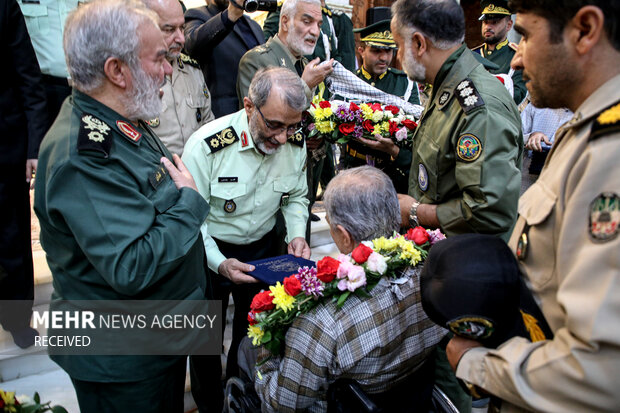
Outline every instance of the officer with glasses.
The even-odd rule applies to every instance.
[[[225,318],[229,293],[232,293],[235,306],[232,341],[227,360],[226,377],[238,376],[237,347],[247,331],[247,316],[252,297],[266,286],[246,273],[255,269],[246,262],[277,255],[278,243],[275,234],[276,213],[281,210],[286,224],[288,253],[305,258],[310,258],[310,248],[304,238],[308,216],[307,186],[305,169],[306,151],[303,135],[298,133],[302,112],[307,106],[303,82],[296,73],[286,68],[271,67],[257,71],[253,78],[247,96],[243,98],[244,109],[216,120],[205,125],[193,134],[184,148],[183,160],[194,177],[199,191],[212,208],[201,228],[206,252],[213,298],[222,300],[222,313]],[[214,383],[206,389],[220,389],[221,366],[219,357],[204,356],[211,361],[202,365],[212,370]]]

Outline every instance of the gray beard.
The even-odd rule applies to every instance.
[[[161,86],[157,79],[150,78],[140,66],[136,69],[132,68],[131,71],[133,79],[133,87],[128,96],[124,99],[126,115],[129,120],[149,120],[158,117],[161,111],[162,103],[159,92]]]

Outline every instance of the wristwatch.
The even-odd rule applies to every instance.
[[[419,201],[415,201],[412,205],[409,211],[409,217],[408,215],[409,224],[411,228],[414,228],[420,225],[417,214],[417,210],[420,204],[420,202]]]

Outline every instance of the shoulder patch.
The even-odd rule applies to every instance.
[[[515,51],[517,51],[518,47],[519,46],[515,43],[511,42],[509,42],[508,46]]]
[[[479,107],[484,106],[484,102],[472,81],[468,77],[458,84],[454,93],[456,96],[464,112],[467,114]]]
[[[109,133],[111,129],[106,123],[92,115],[87,113],[83,113],[81,119],[80,127],[78,135],[77,145],[77,149],[79,152],[86,151],[96,151],[102,153],[107,158],[112,145],[112,138]]]
[[[295,145],[303,148],[305,139],[303,132],[299,131],[288,137],[287,141]]]
[[[456,149],[456,153],[459,159],[466,162],[472,162],[479,158],[479,157],[482,152],[482,146],[481,142],[478,137],[470,133],[467,133],[460,136],[457,142]]]
[[[617,102],[605,110],[597,117],[592,126],[589,138],[589,141],[592,141],[614,132],[620,131],[620,103]]]
[[[181,62],[200,69],[200,65],[199,65],[198,61],[197,61],[182,53],[181,53],[178,59],[179,59],[179,63],[181,67]]]
[[[233,144],[239,140],[238,136],[233,127],[228,127],[204,139],[210,149],[212,153],[214,153],[224,148]]]
[[[620,225],[620,197],[615,193],[609,192],[605,192],[598,195],[590,204],[589,228],[589,232],[591,240],[598,243],[602,243],[610,241],[616,238],[618,234]]]

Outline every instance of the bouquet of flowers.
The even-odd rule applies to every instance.
[[[67,411],[64,407],[56,405],[57,406],[51,406],[51,402],[41,403],[39,394],[36,391],[32,399],[24,395],[16,397],[15,392],[7,392],[1,389],[0,390],[0,412],[13,413],[41,413],[49,411],[53,413],[67,413]]]
[[[333,300],[339,309],[352,293],[366,298],[383,276],[396,279],[406,267],[417,265],[425,260],[431,245],[446,238],[439,230],[432,231],[417,227],[409,230],[404,236],[396,233],[390,238],[381,237],[373,240],[360,243],[349,255],[340,254],[339,258],[325,257],[317,262],[317,267],[300,267],[298,271],[274,286],[270,286],[268,291],[262,291],[253,298],[248,316],[249,327],[248,334],[254,345],[263,345],[273,354],[278,355],[283,353],[285,336],[289,327],[297,317],[308,312],[324,300]]]
[[[412,115],[407,115],[398,107],[391,105],[384,106],[378,103],[365,103],[357,104],[353,102],[333,101],[320,101],[316,98],[302,117],[302,127],[307,137],[321,136],[332,143],[346,144],[353,138],[364,138],[376,140],[376,135],[390,138],[400,147],[411,147],[413,132],[417,125]]]

